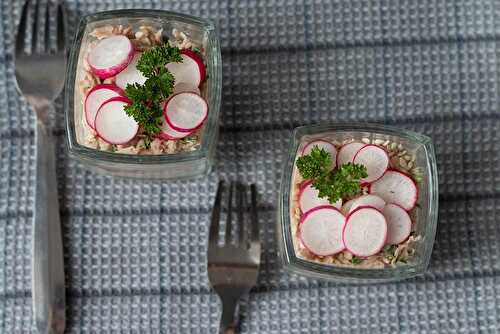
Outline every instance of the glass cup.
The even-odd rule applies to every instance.
[[[213,165],[218,133],[219,113],[221,101],[222,72],[220,47],[214,24],[208,21],[191,16],[166,11],[133,9],[103,12],[85,16],[81,19],[70,54],[66,78],[66,88],[64,105],[65,109],[67,142],[70,156],[76,159],[93,170],[119,176],[142,178],[151,178],[174,179],[200,176],[209,173]],[[163,34],[169,36],[174,28],[185,33],[195,44],[202,45],[208,76],[202,92],[209,106],[209,113],[201,135],[201,143],[198,149],[193,151],[159,155],[143,155],[125,154],[102,151],[87,147],[79,143],[83,130],[80,120],[83,112],[82,94],[77,87],[77,70],[82,64],[82,53],[90,39],[89,34],[93,29],[111,24],[137,27],[147,25],[163,29]]]
[[[278,251],[286,270],[315,278],[351,283],[384,282],[404,279],[423,274],[427,268],[429,263],[435,238],[438,213],[438,181],[436,161],[434,149],[430,138],[420,134],[384,125],[355,123],[339,123],[335,124],[315,125],[299,127],[294,130],[283,172],[280,191],[277,227]],[[416,242],[414,255],[408,259],[408,263],[371,269],[337,266],[310,261],[297,256],[294,246],[291,228],[292,192],[292,180],[297,153],[309,142],[320,138],[340,142],[344,140],[353,138],[358,141],[383,142],[387,140],[395,143],[402,144],[408,153],[416,157],[415,164],[420,167],[422,172],[419,187],[419,196],[414,218],[415,234],[422,237]]]

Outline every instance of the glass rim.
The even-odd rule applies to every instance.
[[[64,97],[65,124],[69,154],[85,160],[128,164],[132,163],[141,164],[162,164],[194,161],[207,157],[210,153],[211,148],[216,145],[218,120],[220,111],[221,99],[221,83],[222,79],[221,56],[219,41],[216,35],[215,25],[212,21],[189,15],[170,11],[147,9],[119,9],[89,14],[82,17],[79,22],[69,55],[65,84],[66,89]],[[167,20],[200,26],[207,35],[208,42],[207,46],[211,51],[212,57],[206,59],[207,67],[211,67],[213,71],[210,76],[213,81],[215,93],[211,102],[209,115],[206,122],[200,147],[194,151],[171,154],[153,155],[121,154],[93,149],[78,143],[74,124],[75,120],[74,110],[75,102],[74,98],[76,74],[78,63],[78,59],[85,31],[88,24],[115,18],[150,19]]]
[[[347,123],[331,123],[300,126],[294,129],[288,151],[288,157],[285,163],[284,170],[282,175],[279,208],[279,231],[281,257],[286,269],[296,273],[327,279],[339,281],[354,279],[365,280],[370,282],[394,280],[413,277],[422,274],[429,264],[436,233],[438,212],[438,191],[437,168],[434,149],[431,138],[415,132],[381,124],[371,123]],[[398,267],[374,268],[367,269],[348,267],[332,266],[302,259],[295,254],[291,229],[290,208],[290,200],[293,166],[301,138],[306,135],[313,135],[331,131],[344,132],[350,132],[354,131],[376,133],[404,138],[422,145],[425,151],[426,162],[429,178],[428,182],[429,196],[428,201],[429,209],[422,218],[429,222],[424,229],[424,236],[432,239],[431,243],[423,246],[423,252],[414,262]]]

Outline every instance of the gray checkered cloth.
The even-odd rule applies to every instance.
[[[261,193],[263,261],[259,282],[242,311],[243,333],[494,333],[500,332],[500,107],[500,1],[460,1],[266,0],[76,1],[67,1],[72,29],[82,14],[117,8],[153,8],[177,11],[212,19],[217,23],[223,52],[223,95],[221,136],[217,154],[217,169],[207,177],[184,182],[136,181],[94,174],[66,156],[61,102],[52,121],[59,140],[58,174],[67,279],[68,333],[217,333],[220,311],[219,300],[210,289],[205,267],[208,223],[217,181],[220,177],[257,183]],[[276,205],[280,174],[291,132],[294,126],[325,121],[372,121],[392,124],[431,136],[436,144],[440,185],[440,213],[437,238],[429,272],[424,277],[398,283],[358,286],[333,284],[291,275],[280,269],[275,243]],[[13,44],[21,0],[2,0],[0,8],[0,333],[33,333],[30,285],[30,254],[34,177],[34,115],[17,93],[14,85]]]

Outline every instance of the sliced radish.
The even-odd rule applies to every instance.
[[[358,208],[359,207],[364,206],[368,206],[376,208],[377,210],[381,210],[385,207],[386,203],[382,198],[376,195],[369,194],[361,196],[355,199],[354,200],[348,212],[352,212]]]
[[[355,155],[365,144],[357,142],[351,142],[353,143],[346,144],[341,147],[338,152],[337,157],[337,166],[342,166],[342,165],[350,162],[352,163]]]
[[[126,97],[115,97],[108,100],[102,104],[97,113],[95,121],[95,128],[98,134],[102,139],[111,144],[124,144],[133,139],[136,135],[139,127],[137,122],[131,117],[127,115],[124,108],[131,103]]]
[[[193,86],[199,87],[205,78],[206,72],[205,67],[201,59],[197,54],[192,51],[188,50],[182,50],[181,53],[182,63],[169,63],[166,65],[167,69],[171,72],[175,79],[176,84],[183,82]]]
[[[110,84],[98,84],[89,91],[85,99],[84,106],[86,120],[88,125],[93,129],[95,129],[95,118],[98,110],[104,102],[111,98],[125,95],[124,91],[118,87],[114,85]]]
[[[324,206],[331,205],[339,209],[340,209],[342,205],[342,201],[341,199],[332,205],[326,198],[321,198],[317,195],[319,195],[319,191],[312,186],[312,181],[308,181],[303,184],[300,190],[299,195],[299,207],[303,213],[308,211],[318,206]]]
[[[177,140],[182,139],[190,135],[192,133],[188,132],[180,132],[173,129],[170,126],[166,121],[167,120],[163,119],[161,127],[161,131],[162,131],[159,135],[160,138],[166,140]]]
[[[203,60],[200,54],[192,50],[188,49],[183,49],[182,51],[181,49],[181,54],[185,55],[193,59],[197,64],[199,69],[200,75],[200,85],[206,78],[206,68],[203,62]]]
[[[188,83],[187,83],[182,82],[175,85],[174,88],[173,94],[177,94],[183,92],[191,92],[200,95],[200,89],[196,86],[194,86]]]
[[[184,92],[172,96],[165,104],[164,109],[164,114],[167,121],[171,128],[180,132],[191,132],[201,126],[205,120],[208,114],[208,106],[205,100],[200,95],[190,92]]]
[[[126,36],[120,35],[115,35],[103,39],[99,41],[89,54],[87,60],[89,65],[95,74],[102,79],[113,77],[125,69],[133,59],[134,53],[134,49],[130,40]]]
[[[412,223],[411,219],[409,215],[403,208],[396,204],[390,203],[383,208],[382,212],[385,217],[387,222],[388,232],[387,237],[386,244],[392,245],[401,243],[407,239],[411,231],[411,227]]]
[[[137,83],[143,85],[147,78],[137,69],[137,64],[142,54],[141,52],[136,52],[132,60],[124,70],[117,74],[116,79],[116,85],[123,89],[126,89],[127,85]]]
[[[320,139],[309,142],[302,150],[302,155],[307,155],[311,153],[312,149],[316,146],[321,149],[323,149],[330,154],[332,161],[331,169],[336,168],[337,151],[336,147],[331,143],[325,140]]]
[[[342,233],[345,223],[345,217],[335,208],[331,206],[319,206],[307,212],[302,218],[299,227],[299,236],[302,243],[310,252],[318,256],[323,256],[332,255],[344,250],[344,245],[342,239]]]
[[[377,180],[385,173],[389,166],[389,157],[386,151],[382,148],[375,145],[369,144],[362,147],[356,154],[353,160],[354,163],[364,165],[367,169],[368,177],[361,179],[361,183],[370,183]]]
[[[343,241],[346,249],[355,255],[363,257],[370,256],[378,253],[385,244],[387,236],[387,223],[383,213],[372,207],[359,207],[359,208],[349,214],[349,215],[346,219],[346,223],[343,232]]]
[[[394,203],[399,205],[406,210],[412,210],[416,204],[418,197],[418,189],[416,184],[411,177],[397,170],[389,170],[378,180],[370,185],[370,193],[378,195],[388,203]]]

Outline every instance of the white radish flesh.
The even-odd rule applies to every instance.
[[[299,197],[299,206],[302,212],[306,212],[315,207],[322,206],[331,205],[327,198],[319,198],[319,191],[312,186],[312,181],[308,181],[303,184],[300,190]],[[342,201],[340,198],[333,206],[340,210],[342,205]]]
[[[208,114],[208,106],[205,100],[197,94],[189,92],[184,92],[172,96],[165,104],[164,109],[164,114],[167,121],[171,128],[180,132],[192,132],[203,124]]]
[[[189,84],[189,85],[198,87],[202,81],[202,74],[198,62],[191,56],[184,53],[182,55],[181,53],[182,63],[168,63],[166,66],[170,73],[174,76],[175,80],[175,84],[181,83],[181,82]]]
[[[387,235],[387,223],[385,218],[381,212],[374,208],[370,207],[360,207],[348,215],[343,232],[343,241],[347,250],[357,256],[364,257],[370,256],[378,253],[385,244]]]
[[[197,86],[193,86],[193,85],[187,83],[181,82],[182,83],[177,83],[174,87],[174,89],[173,94],[177,94],[183,92],[191,92],[200,95],[200,90]]]
[[[94,48],[90,52],[87,59],[89,65],[94,73],[102,79],[113,77],[126,68],[131,61],[134,55],[134,51],[132,43],[126,36],[120,35],[114,35],[100,40]]]
[[[365,144],[357,142],[351,142],[353,143],[346,144],[341,147],[338,152],[337,157],[337,166],[339,166],[339,168],[344,164],[351,162],[352,163],[355,155]]]
[[[161,132],[159,135],[161,139],[168,140],[177,140],[182,139],[186,137],[192,133],[186,132],[180,132],[173,129],[172,129],[168,123],[165,119],[163,119],[161,127]]]
[[[118,87],[114,85],[110,84],[99,84],[92,88],[87,94],[84,104],[85,115],[87,124],[93,129],[95,129],[95,118],[98,110],[104,102],[114,97],[124,96],[124,92]]]
[[[140,57],[141,57],[142,53],[136,52],[132,60],[128,66],[124,70],[117,74],[116,79],[116,85],[123,89],[126,89],[127,85],[137,83],[143,85],[147,78],[137,69],[137,64]]]
[[[399,171],[393,170],[389,170],[378,180],[370,185],[370,193],[377,195],[384,199],[388,203],[393,203],[397,204],[408,211],[414,208],[418,198],[418,191],[416,183],[407,175]]]
[[[382,212],[385,217],[387,222],[388,230],[386,244],[390,245],[399,244],[406,240],[411,232],[411,228],[412,222],[410,217],[404,209],[397,205],[392,203],[388,203],[384,208]]]
[[[200,54],[190,49],[183,49],[182,51],[181,49],[181,54],[185,55],[191,58],[197,63],[200,74],[200,85],[206,78],[206,68],[203,62],[203,60]]]
[[[319,256],[323,256],[332,255],[344,250],[344,245],[342,239],[342,233],[345,223],[345,218],[338,210],[331,206],[320,206],[308,211],[303,217],[299,226],[299,234],[302,244],[312,253]]]
[[[312,149],[316,146],[320,149],[323,149],[330,154],[332,161],[331,169],[336,168],[337,151],[336,147],[331,143],[327,141],[319,139],[320,140],[315,140],[310,142],[304,147],[302,151],[302,155],[307,155],[311,153]]]
[[[376,195],[369,194],[361,196],[355,199],[354,200],[349,210],[349,212],[351,212],[362,206],[368,206],[376,208],[377,210],[381,210],[385,207],[386,203],[382,198]]]
[[[96,130],[98,134],[102,139],[111,144],[124,144],[133,139],[136,135],[139,127],[137,122],[131,117],[127,115],[124,109],[130,102],[127,98],[121,97],[114,97],[103,103],[99,109],[96,116],[95,123]]]
[[[362,147],[356,154],[353,160],[354,164],[360,164],[366,167],[368,176],[365,178],[361,179],[361,183],[370,183],[377,180],[385,173],[389,166],[389,158],[387,152],[382,148],[378,146],[369,144]]]

